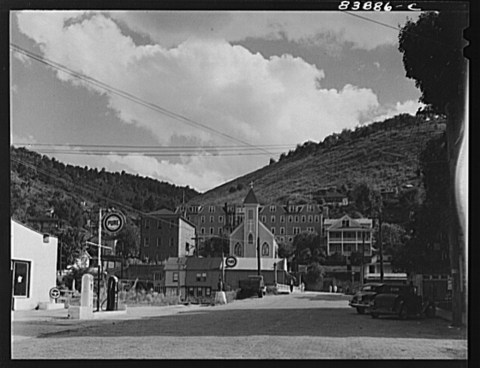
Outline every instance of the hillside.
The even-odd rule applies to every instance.
[[[299,202],[317,198],[321,188],[334,186],[346,193],[361,181],[367,181],[379,189],[384,188],[401,187],[406,184],[421,186],[418,156],[429,140],[443,134],[445,127],[445,120],[440,117],[414,116],[403,114],[390,119],[349,130],[345,130],[338,134],[333,134],[325,138],[323,142],[307,142],[286,154],[282,154],[279,160],[251,173],[233,180],[193,198],[190,202],[197,204],[208,204],[241,203],[251,182],[253,182],[257,196],[262,203],[276,202],[280,203]]]
[[[12,217],[24,223],[29,223],[29,219],[37,217],[44,217],[50,209],[54,209],[56,215],[64,221],[67,227],[84,228],[92,215],[87,212],[99,207],[115,207],[121,209],[130,219],[135,220],[140,212],[149,212],[164,207],[173,209],[185,199],[187,201],[199,193],[188,187],[178,187],[172,184],[122,172],[113,173],[101,170],[64,164],[54,159],[23,148],[10,147],[11,174],[10,197],[11,204],[10,209]],[[37,224],[32,223],[32,227],[36,228]]]

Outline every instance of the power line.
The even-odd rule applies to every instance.
[[[194,127],[204,129],[228,139],[251,147],[262,151],[266,154],[271,155],[272,153],[262,148],[258,148],[245,141],[210,127],[206,125],[157,105],[157,104],[146,101],[134,95],[111,86],[94,78],[72,70],[69,68],[63,65],[31,52],[17,45],[10,43],[10,48],[14,51],[21,54],[66,73],[76,78],[108,91],[116,95],[124,98],[160,113],[181,122]]]

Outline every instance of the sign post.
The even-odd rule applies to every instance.
[[[53,287],[49,290],[49,294],[50,298],[56,301],[60,296],[60,291],[57,287]]]

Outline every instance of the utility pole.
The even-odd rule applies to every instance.
[[[260,237],[257,237],[257,275],[261,276],[261,268],[260,251]]]
[[[384,274],[383,255],[383,249],[382,230],[382,213],[380,210],[378,219],[379,221],[379,241],[380,261],[380,282],[383,282],[384,280]]]
[[[366,231],[362,230],[362,247],[360,265],[360,285],[363,286],[364,282],[364,259],[365,241],[365,232]]]
[[[100,278],[102,273],[101,256],[101,246],[102,224],[102,208],[100,208],[99,210],[99,214],[98,235],[98,259],[97,290],[97,312],[100,311]]]

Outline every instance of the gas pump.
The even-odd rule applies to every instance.
[[[107,306],[106,310],[109,311],[113,311],[118,309],[118,279],[117,277],[113,275],[109,277],[107,284]]]

